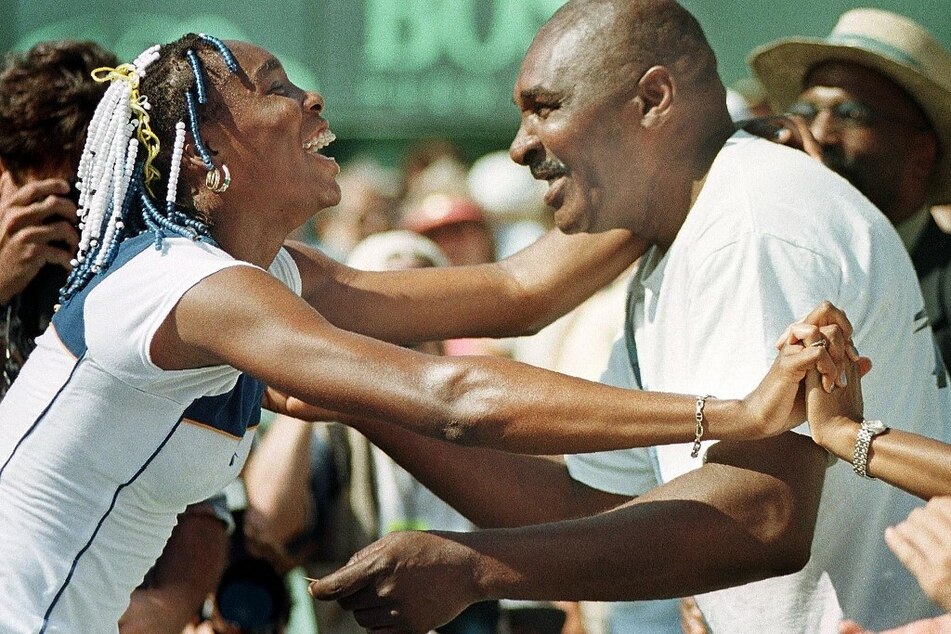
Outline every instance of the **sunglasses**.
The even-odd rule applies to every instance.
[[[828,111],[831,124],[838,129],[860,129],[871,128],[878,124],[883,123],[906,126],[916,130],[928,130],[930,126],[915,121],[879,112],[868,105],[854,100],[848,100],[829,106],[820,106],[807,101],[798,101],[789,106],[787,110],[789,114],[802,117],[810,126],[822,111]]]

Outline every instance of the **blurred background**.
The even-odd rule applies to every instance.
[[[93,39],[116,52],[121,59],[129,59],[152,43],[169,41],[188,31],[203,31],[225,38],[245,39],[268,48],[282,59],[292,79],[305,88],[319,88],[327,101],[327,115],[339,139],[330,150],[342,162],[355,155],[370,154],[385,164],[396,165],[414,139],[437,137],[452,140],[467,161],[507,145],[517,127],[518,116],[510,92],[522,57],[537,29],[564,0],[254,0],[207,1],[179,0],[3,0],[0,4],[0,51],[23,50],[39,40],[69,37]],[[682,2],[699,18],[719,58],[722,76],[729,86],[749,76],[744,58],[753,47],[778,37],[795,34],[826,36],[841,13],[857,6],[881,7],[906,15],[927,26],[946,47],[951,47],[951,28],[947,0],[800,0],[796,2],[764,2],[760,0],[686,0]]]

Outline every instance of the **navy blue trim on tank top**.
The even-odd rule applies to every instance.
[[[185,410],[184,417],[219,430],[240,439],[249,427],[256,425],[260,420],[262,399],[265,387],[262,382],[242,372],[233,389],[226,393],[216,396],[208,396],[197,399]]]
[[[35,430],[71,380],[76,370],[85,357],[81,356],[74,364],[67,378],[47,405],[40,413],[36,419],[17,442],[8,458],[0,468],[0,477],[1,479],[4,471],[15,455],[20,447]]]
[[[68,586],[72,578],[81,557],[91,546],[103,524],[115,507],[119,495],[124,488],[134,483],[165,446],[182,422],[180,417],[163,440],[145,462],[129,480],[116,488],[109,507],[98,522],[92,534],[81,550],[76,554],[69,571],[61,587],[50,604],[44,616],[43,625],[37,634],[43,634],[48,626],[51,613]]]

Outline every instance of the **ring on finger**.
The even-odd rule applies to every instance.
[[[821,338],[811,344],[810,343],[810,347],[826,347],[827,343],[827,341],[825,338]]]

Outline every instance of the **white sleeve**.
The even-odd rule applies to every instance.
[[[282,247],[269,268],[269,272],[283,283],[300,297],[302,290],[302,282],[298,266],[291,255],[286,249]]]

